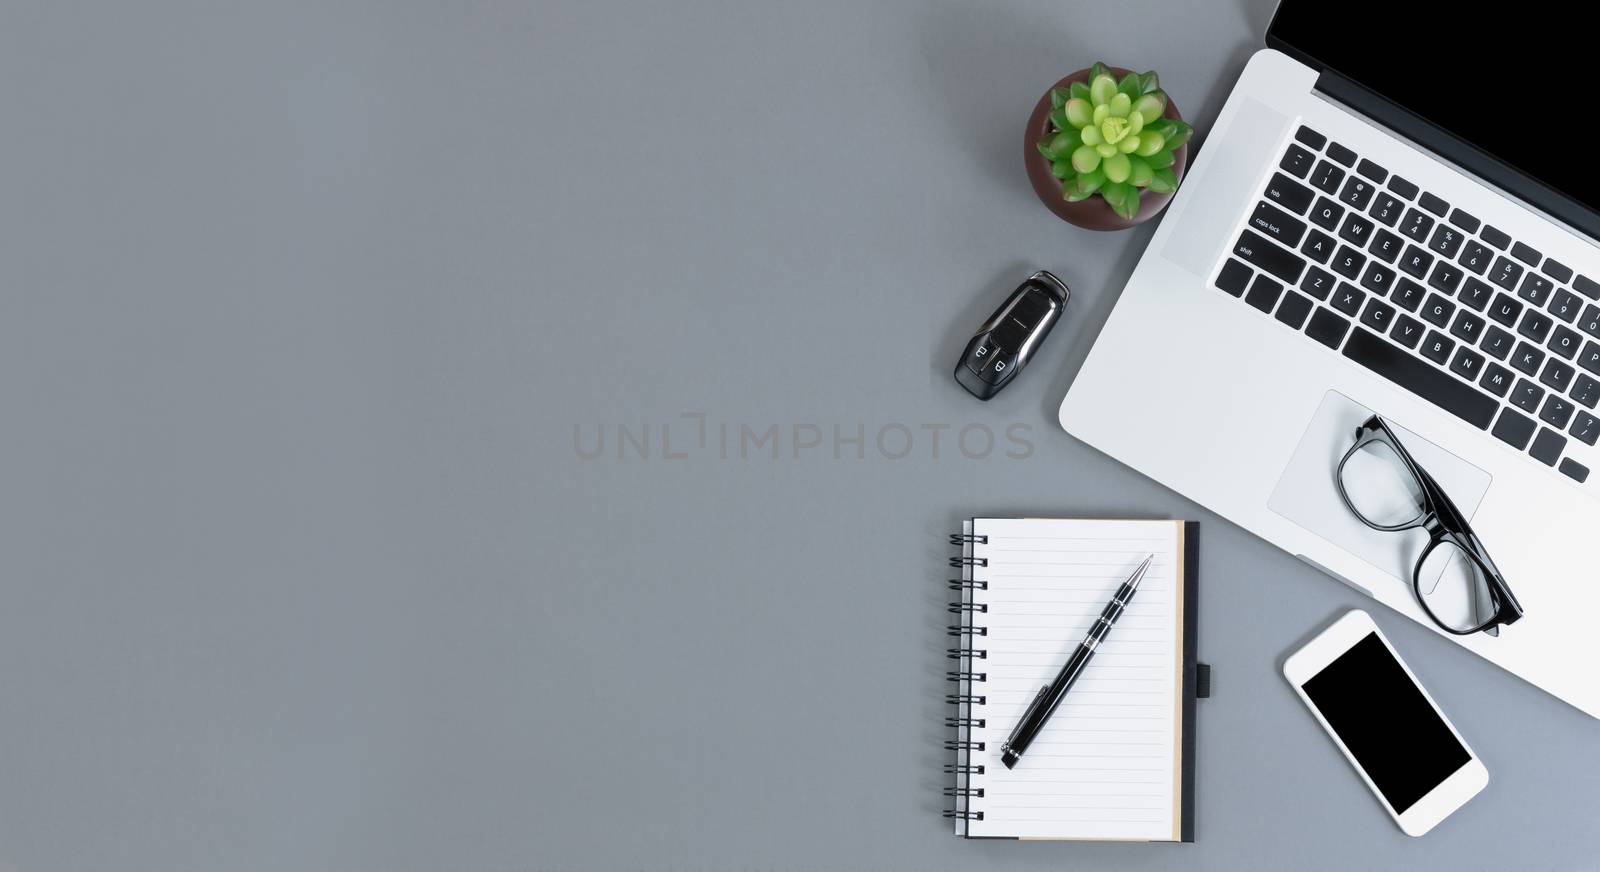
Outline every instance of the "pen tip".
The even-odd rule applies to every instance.
[[[1131,586],[1136,587],[1152,563],[1155,555],[1151,552],[1135,570],[1129,580]]]

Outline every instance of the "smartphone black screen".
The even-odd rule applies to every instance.
[[[1470,760],[1469,752],[1454,735],[1376,633],[1370,633],[1301,686],[1303,690],[1397,814],[1404,812]]]

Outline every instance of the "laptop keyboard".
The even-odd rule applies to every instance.
[[[1489,224],[1303,125],[1286,149],[1214,282],[1215,286],[1545,464],[1582,483],[1589,469],[1566,453],[1576,441],[1593,447],[1600,436],[1600,285]]]

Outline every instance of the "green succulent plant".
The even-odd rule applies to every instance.
[[[1104,63],[1095,63],[1086,82],[1073,82],[1068,89],[1052,89],[1050,119],[1054,130],[1035,145],[1040,153],[1051,162],[1053,176],[1061,180],[1063,196],[1074,203],[1098,194],[1121,216],[1131,220],[1138,211],[1142,190],[1168,194],[1176,189],[1177,179],[1173,169],[1174,151],[1188,141],[1194,129],[1183,121],[1164,117],[1168,99],[1159,86],[1156,72],[1130,73],[1118,81]]]

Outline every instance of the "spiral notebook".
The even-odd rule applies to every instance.
[[[947,743],[956,760],[945,768],[955,782],[945,790],[957,835],[976,838],[1194,841],[1195,698],[1209,695],[1209,669],[1196,661],[1198,526],[1195,522],[976,518],[963,523],[963,533],[951,537],[962,553],[949,562],[963,572],[948,585],[961,595],[949,608],[961,620],[947,629],[959,645],[948,650],[955,714],[946,721],[955,734]],[[1065,700],[1016,767],[1009,770],[1000,763],[1000,748],[1034,696],[1053,679],[1117,588],[1150,553],[1155,557],[1136,595]]]

